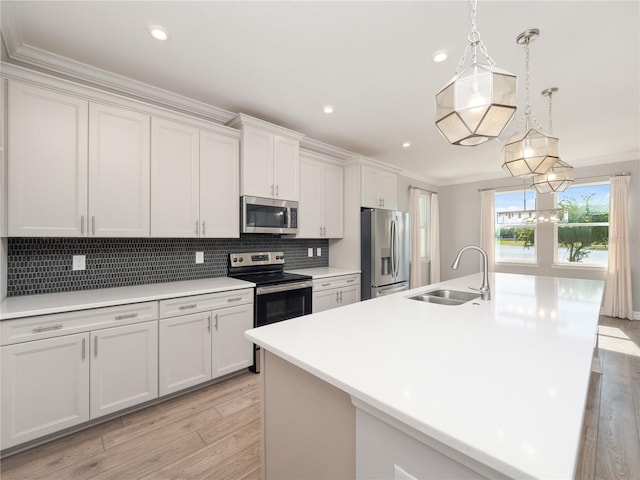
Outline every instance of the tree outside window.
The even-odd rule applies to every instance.
[[[557,225],[556,244],[556,261],[560,263],[587,264],[602,266],[606,266],[608,262],[609,203],[610,189],[609,182],[569,187],[563,192],[557,194],[557,206],[563,209],[565,221]]]

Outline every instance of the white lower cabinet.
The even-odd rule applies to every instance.
[[[159,387],[159,395],[165,395],[202,383],[211,379],[211,312],[199,313],[164,319],[159,322],[159,348],[160,352],[159,367],[160,376]]]
[[[313,280],[313,313],[317,313],[326,310],[346,305],[360,301],[360,275],[346,275]]]
[[[92,419],[156,398],[158,393],[158,321],[147,322],[91,332],[91,360],[90,364],[91,404],[90,415]]]
[[[244,332],[253,327],[253,304],[245,304],[213,311],[212,344],[212,377],[215,378],[251,366],[252,362],[253,345],[245,339]]]
[[[354,404],[356,408],[356,480],[375,479],[412,480],[416,479],[427,480],[456,479],[458,480],[507,479],[504,475],[486,466],[456,450],[386,415],[367,406],[356,400]]]
[[[89,419],[89,333],[84,333],[5,346],[1,348],[2,373],[1,380],[1,432],[1,448],[5,449],[63,429],[77,425]]]
[[[236,291],[179,298],[160,301],[160,311],[162,316],[167,317],[160,320],[160,334],[159,387],[160,395],[166,395],[251,366],[253,360],[252,344],[245,339],[244,332],[253,327],[253,289],[245,289]],[[170,317],[186,310],[194,313]]]

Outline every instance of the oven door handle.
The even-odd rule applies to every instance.
[[[256,295],[262,295],[281,292],[300,289],[306,288],[310,288],[313,286],[313,282],[310,280],[307,281],[295,282],[270,286],[256,287]]]

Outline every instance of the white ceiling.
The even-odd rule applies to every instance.
[[[10,56],[67,73],[91,74],[90,66],[158,87],[233,112],[243,112],[292,129],[318,140],[393,165],[439,185],[502,176],[501,143],[494,141],[475,147],[453,147],[444,140],[434,127],[434,95],[453,75],[462,56],[470,26],[470,7],[467,1],[311,2],[63,1],[1,1],[2,31]],[[561,158],[575,166],[640,158],[640,1],[505,1],[483,2],[478,3],[477,28],[496,65],[518,75],[520,108],[504,135],[507,139],[516,128],[524,106],[524,48],[514,42],[518,34],[529,28],[539,28],[542,34],[531,46],[531,102],[535,115],[546,129],[548,122],[548,104],[539,92],[548,87],[560,88],[553,98],[553,133],[560,138]],[[147,26],[160,23],[170,31],[170,40],[162,44],[148,36]],[[432,52],[445,48],[452,54],[444,64],[432,63]],[[324,104],[335,105],[335,114],[327,115],[321,111]],[[413,144],[407,150],[400,145],[407,140]]]

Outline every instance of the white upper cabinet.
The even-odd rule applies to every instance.
[[[31,236],[68,237],[85,235],[87,230],[87,179],[88,163],[87,159],[88,101],[79,98],[16,82],[9,82],[8,115],[8,236]]]
[[[299,227],[297,238],[341,238],[343,234],[343,167],[319,160],[314,156],[304,153],[300,156],[300,186],[299,213],[298,217]]]
[[[239,237],[239,201],[238,188],[239,141],[237,137],[206,130],[182,123],[161,119],[153,118],[151,140],[151,235],[157,237]]]
[[[201,233],[203,237],[228,238],[239,237],[239,139],[213,132],[200,130],[200,205]]]
[[[142,237],[149,236],[150,220],[150,116],[126,109],[92,103],[89,107],[89,217],[88,227],[90,236],[111,237]]]
[[[242,129],[241,146],[241,194],[245,195],[278,199],[283,200],[298,200],[299,141],[304,136],[298,133],[243,114],[239,114],[227,124],[231,127]]]
[[[397,174],[368,165],[362,165],[362,206],[370,208],[382,208],[392,210],[397,209]]]
[[[197,237],[200,231],[199,214],[199,129],[182,123],[156,118],[152,118],[151,145],[151,237]]]
[[[16,82],[9,82],[9,235],[63,237],[75,236],[138,237],[149,235],[149,116],[126,109],[91,103],[83,99]]]

